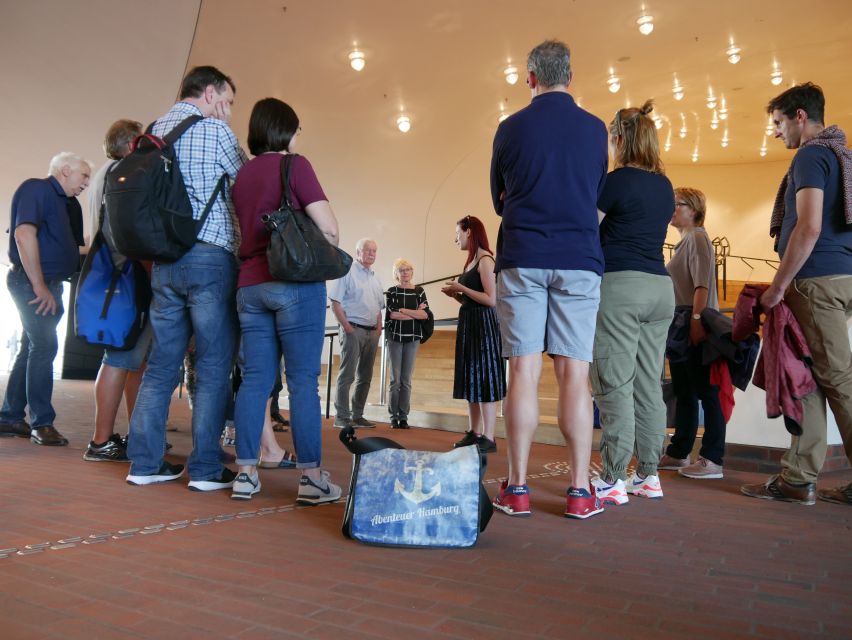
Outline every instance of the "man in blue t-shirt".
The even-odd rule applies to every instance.
[[[544,350],[552,357],[559,389],[559,426],[571,450],[571,483],[567,494],[566,517],[585,518],[603,511],[589,485],[588,471],[592,442],[592,405],[588,381],[604,262],[599,237],[597,204],[607,173],[607,130],[602,121],[578,107],[567,90],[572,78],[569,47],[559,41],[545,41],[529,52],[527,82],[533,96],[531,104],[499,124],[494,140],[491,167],[491,192],[495,210],[502,219],[497,245],[497,312],[501,328],[503,356],[508,358],[510,371],[505,413],[510,474],[494,501],[495,507],[512,516],[530,515],[526,475],[530,446],[538,421],[538,387]]]
[[[779,195],[769,234],[779,235],[778,248],[782,263],[772,283],[759,301],[766,312],[784,300],[800,325],[812,354],[817,390],[803,399],[802,434],[792,436],[791,446],[782,459],[782,472],[763,484],[745,485],[740,489],[748,496],[814,505],[816,497],[830,502],[852,504],[852,483],[836,489],[815,491],[817,476],[824,462],[827,448],[826,399],[833,412],[848,456],[852,459],[852,359],[847,324],[852,312],[852,197],[849,191],[852,180],[852,154],[846,147],[846,135],[836,126],[824,127],[824,97],[820,88],[811,82],[791,88],[772,100],[767,109],[775,125],[777,138],[781,138],[788,149],[798,149]]]
[[[8,288],[18,310],[24,332],[21,349],[16,358],[8,380],[0,417],[0,436],[29,438],[38,445],[63,446],[69,443],[53,426],[56,414],[52,405],[53,364],[58,348],[56,329],[63,314],[62,282],[78,270],[79,262],[79,247],[83,245],[81,209],[75,199],[89,185],[91,165],[74,153],[62,152],[51,160],[48,178],[26,180],[14,194],[11,207]],[[31,424],[25,421],[27,406],[30,414]]]

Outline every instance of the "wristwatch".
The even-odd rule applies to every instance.
[[[693,320],[701,320],[701,315],[696,313],[695,313],[691,315],[692,319]]]

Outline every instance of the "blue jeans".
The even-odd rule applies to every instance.
[[[130,473],[134,475],[155,475],[162,464],[165,442],[165,427],[172,395],[179,382],[180,368],[190,337],[195,336],[197,378],[192,417],[193,450],[188,461],[189,476],[194,480],[211,480],[219,477],[223,468],[219,440],[224,423],[226,399],[231,392],[229,378],[234,359],[236,340],[236,319],[234,301],[237,269],[236,258],[223,248],[200,242],[175,263],[155,263],[152,274],[153,297],[150,310],[150,321],[154,336],[153,345],[130,424],[128,456],[132,462]]]
[[[5,396],[0,414],[0,423],[11,423],[25,420],[25,410],[28,405],[33,428],[54,424],[56,414],[51,402],[53,385],[53,364],[58,349],[57,326],[64,312],[62,301],[62,280],[54,280],[46,283],[57,302],[58,308],[55,315],[35,315],[36,306],[28,303],[36,297],[31,284],[23,269],[9,270],[7,276],[7,287],[18,309],[24,333],[21,345],[8,380]]]
[[[317,468],[321,461],[321,412],[318,385],[324,336],[326,293],[325,283],[295,283],[274,281],[240,288],[237,294],[237,306],[242,334],[241,338],[240,359],[243,381],[237,393],[235,415],[237,465],[254,465],[258,463],[260,438],[265,417],[266,404],[278,376],[281,354],[284,359],[285,374],[290,403],[290,420],[298,468]]]

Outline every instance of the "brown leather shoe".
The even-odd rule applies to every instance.
[[[834,503],[852,505],[852,481],[848,484],[837,488],[818,490],[817,493],[817,497],[821,500]]]
[[[30,425],[24,421],[18,421],[11,423],[0,423],[0,437],[18,437],[29,438],[31,431]]]
[[[36,427],[31,430],[30,441],[36,444],[46,446],[66,446],[69,441],[51,425]]]
[[[806,505],[814,505],[816,501],[816,483],[808,483],[801,485],[794,485],[785,481],[780,475],[770,476],[766,483],[742,485],[740,489],[744,495],[757,498],[799,503]]]

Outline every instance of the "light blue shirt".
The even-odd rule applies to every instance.
[[[354,259],[349,272],[343,277],[328,283],[328,296],[330,300],[340,303],[349,322],[365,326],[376,326],[378,315],[384,307],[384,289],[375,272]]]

